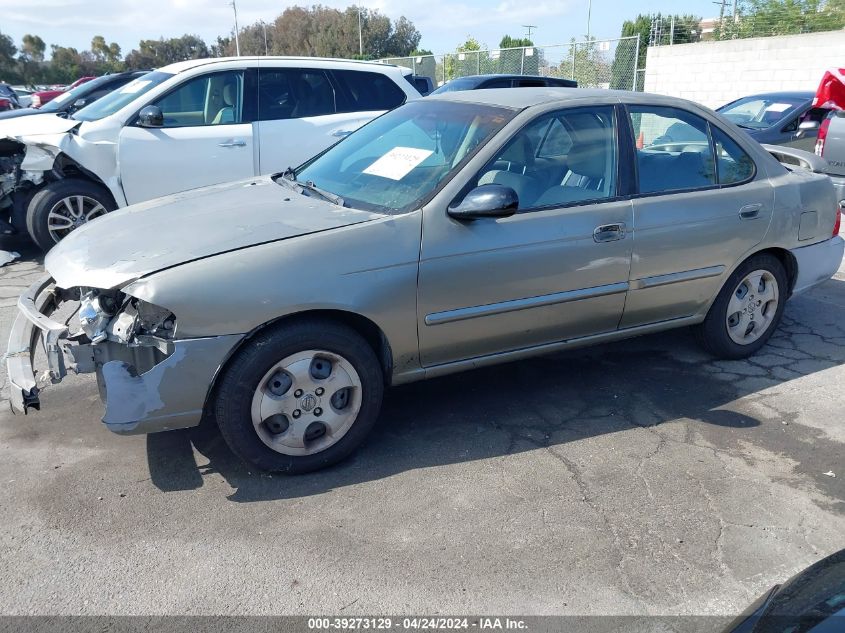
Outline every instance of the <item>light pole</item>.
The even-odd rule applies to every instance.
[[[237,19],[237,11],[236,4],[235,0],[232,0],[230,3],[233,9],[234,13],[235,35],[236,45],[236,55],[240,57],[239,36],[239,31]]]
[[[265,47],[265,56],[269,55],[268,49],[267,36],[266,25],[262,18],[261,22],[263,30],[264,41]]]
[[[359,56],[363,58],[363,50],[362,29],[361,8],[357,6],[358,14],[358,23],[359,45]]]
[[[588,0],[588,4],[587,27],[587,40],[589,41],[590,37],[591,23],[591,12],[592,0]]]

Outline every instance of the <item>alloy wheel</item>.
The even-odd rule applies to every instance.
[[[95,199],[84,195],[72,195],[59,200],[49,211],[47,225],[50,235],[54,241],[58,242],[74,230],[91,220],[106,214],[108,211],[105,206]]]

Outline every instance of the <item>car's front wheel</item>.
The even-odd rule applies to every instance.
[[[224,370],[215,393],[214,413],[222,435],[234,453],[260,470],[294,474],[307,472],[331,465],[345,458],[360,445],[376,421],[380,407],[384,388],[381,367],[372,348],[357,332],[342,324],[324,320],[290,322],[260,333],[239,351]]]
[[[697,329],[697,336],[703,347],[716,356],[729,359],[745,358],[755,353],[767,342],[780,322],[789,290],[787,275],[781,262],[772,255],[759,253],[741,264],[728,279],[710,309],[705,320]]]
[[[75,229],[115,209],[116,205],[109,191],[96,183],[79,179],[64,179],[47,184],[34,195],[28,205],[26,222],[29,234],[39,247],[45,251],[49,249]]]

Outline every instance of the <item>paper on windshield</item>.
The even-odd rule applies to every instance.
[[[65,92],[52,99],[58,103],[60,103],[66,100],[71,97],[71,93],[69,92]]]
[[[119,92],[122,94],[132,94],[136,93],[142,89],[142,88],[151,83],[151,81],[147,80],[137,80],[130,83],[123,87]]]
[[[433,151],[416,148],[402,147],[395,147],[364,169],[363,173],[382,177],[397,181],[401,179],[433,153]]]
[[[774,103],[769,105],[766,109],[766,111],[773,112],[783,112],[787,110],[792,107],[792,104],[786,103]]]

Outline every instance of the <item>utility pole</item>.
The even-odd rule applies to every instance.
[[[232,6],[234,13],[235,34],[236,46],[236,55],[240,57],[239,36],[239,29],[237,19],[237,14],[236,1],[232,0],[230,4]]]
[[[587,40],[589,41],[590,39],[591,23],[591,14],[592,0],[588,0],[588,4],[587,25]]]
[[[521,25],[524,26],[522,27],[527,29],[527,33],[526,38],[529,40],[531,40],[532,29],[536,29],[539,28],[535,25]]]
[[[362,29],[361,8],[357,6],[358,14],[358,23],[359,45],[359,56],[363,59],[363,50]]]

